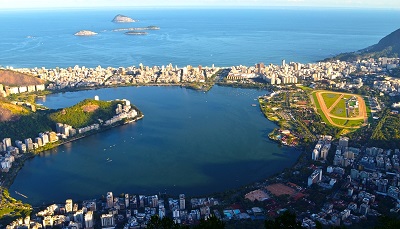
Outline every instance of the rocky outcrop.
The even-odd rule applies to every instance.
[[[112,21],[112,22],[119,23],[126,23],[137,22],[131,18],[124,15],[119,14],[117,15],[116,15]]]
[[[92,36],[98,34],[92,31],[86,30],[82,30],[74,34],[76,36]]]

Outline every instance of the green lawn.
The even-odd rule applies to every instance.
[[[332,120],[335,124],[340,125],[351,128],[352,127],[358,127],[362,125],[363,124],[363,120],[362,119],[356,120],[339,119],[335,118],[331,118]]]
[[[316,105],[317,110],[318,114],[322,117],[322,119],[326,124],[330,124],[327,118],[323,112],[322,113],[321,107],[316,96],[316,94],[314,91],[312,94],[314,102]]]
[[[364,99],[366,106],[366,110],[369,124],[370,123],[374,122],[373,121],[373,118],[372,117],[370,105],[368,97],[366,97],[368,96],[364,97]]]
[[[364,122],[364,120],[362,119],[358,119],[360,120],[349,120],[346,124],[346,126],[350,127],[354,127],[361,126]]]
[[[330,114],[341,117],[347,117],[346,110],[346,104],[344,99],[341,99],[333,109],[334,110],[331,110]]]
[[[323,93],[321,94],[322,96],[324,101],[327,108],[329,109],[332,105],[340,96],[340,94],[327,93]]]
[[[354,127],[358,127],[362,125],[364,122],[364,119],[352,120],[345,119],[347,118],[346,109],[346,100],[347,100],[352,97],[351,95],[347,94],[344,95],[344,96],[331,111],[330,114],[341,117],[345,118],[343,119],[335,118],[331,117],[332,122],[337,125],[344,126],[344,129],[348,130],[354,130]],[[327,92],[323,92],[322,96],[327,107],[331,106],[340,96],[339,94],[337,95]],[[329,125],[331,125],[326,117],[323,113],[321,109],[321,105],[319,104],[316,96],[316,92],[311,93],[317,109],[317,111],[320,115],[322,117],[323,121]],[[368,105],[370,104],[367,104],[367,112],[371,112]]]
[[[311,87],[301,86],[300,85],[298,86],[297,87],[308,93],[310,93],[315,89],[309,88]]]
[[[332,120],[335,124],[345,126],[345,124],[346,124],[348,120],[344,119],[331,118]]]

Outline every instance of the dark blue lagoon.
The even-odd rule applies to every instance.
[[[279,146],[267,139],[267,134],[276,126],[264,118],[258,107],[253,107],[254,99],[267,92],[260,90],[217,87],[206,93],[178,87],[135,87],[113,88],[48,95],[43,104],[51,108],[60,108],[70,106],[86,98],[92,98],[97,94],[104,100],[127,98],[145,113],[143,120],[116,128],[67,144],[46,152],[26,162],[11,188],[10,193],[17,197],[15,190],[29,197],[23,201],[33,204],[48,203],[54,201],[63,201],[68,198],[82,199],[99,197],[109,191],[117,193],[135,193],[154,194],[162,191],[171,194],[185,193],[189,195],[207,194],[238,187],[265,178],[290,166],[295,162],[299,154],[296,150]]]

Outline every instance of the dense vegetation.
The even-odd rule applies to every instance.
[[[13,115],[28,115],[30,112],[27,108],[17,105],[10,103],[9,102],[4,100],[0,100],[0,116],[3,116],[3,112],[8,111]],[[2,120],[0,117],[0,121]]]
[[[400,67],[396,67],[398,68],[391,69],[390,72],[390,76],[398,78],[400,78]]]
[[[57,123],[62,123],[70,125],[75,128],[79,128],[87,126],[96,123],[98,123],[100,119],[104,121],[110,118],[115,115],[115,110],[117,107],[118,101],[110,101],[112,102],[94,100],[92,99],[87,99],[71,107],[63,109],[54,113],[49,116],[51,120]]]
[[[0,188],[1,195],[0,202],[0,225],[6,225],[18,218],[25,217],[30,215],[32,210],[30,205],[26,204],[24,204],[20,201],[18,201],[11,197],[6,189]]]
[[[296,220],[296,216],[295,214],[288,211],[285,211],[285,212],[273,220],[269,220],[265,221],[265,228],[275,229],[288,228],[299,229],[304,228],[300,225],[302,224]]]
[[[34,113],[32,112],[26,107],[9,103],[8,101],[2,100],[0,103],[0,139],[4,138],[9,137],[13,140],[22,140],[28,138],[33,138],[37,136],[39,132],[50,131],[55,124],[47,118],[47,111],[41,111]]]
[[[23,115],[19,117],[16,121],[0,122],[0,139],[4,138],[9,137],[13,140],[22,140],[28,138],[33,138],[38,136],[38,133],[53,130],[51,129],[55,127],[55,123],[48,119],[46,112],[39,112],[35,113],[31,113],[30,115]]]
[[[390,110],[388,109],[386,110],[385,110],[383,115],[379,122],[376,124],[375,128],[372,133],[371,138],[373,144],[377,144],[381,146],[394,147],[399,148],[400,146],[400,117],[399,115],[391,114]]]

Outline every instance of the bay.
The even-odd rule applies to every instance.
[[[137,66],[141,63],[151,66],[172,64],[181,67],[188,65],[218,66],[251,65],[260,62],[277,64],[282,60],[306,63],[313,62],[344,52],[356,51],[377,43],[381,38],[397,29],[400,16],[399,10],[299,9],[292,8],[282,9],[150,9],[122,8],[118,9],[56,10],[9,11],[0,9],[0,22],[2,26],[0,33],[0,65],[18,67],[67,67],[76,65],[94,67],[100,65],[104,67]],[[112,32],[113,29],[132,27],[143,27],[155,24],[162,29],[150,32],[145,36],[128,36],[120,32]],[[118,24],[110,22],[116,14],[124,14],[140,21],[128,24]],[[92,30],[100,34],[90,37],[77,37],[72,34],[80,30]]]

